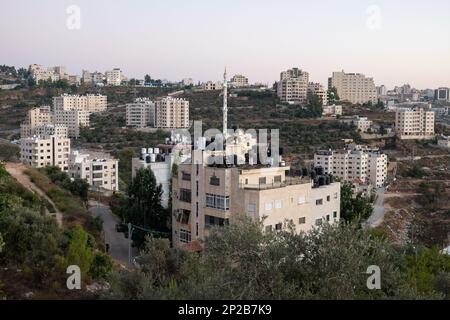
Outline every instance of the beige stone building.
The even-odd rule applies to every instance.
[[[214,90],[222,90],[223,86],[222,82],[218,81],[219,82],[208,81],[202,84],[202,86],[203,90],[209,91]]]
[[[401,139],[433,139],[435,136],[435,112],[427,108],[421,107],[416,107],[411,109],[398,109],[396,112],[395,127],[396,135]]]
[[[266,232],[284,230],[291,224],[297,232],[306,231],[325,222],[333,223],[338,221],[340,216],[340,183],[335,183],[319,186],[315,186],[309,177],[302,177],[292,178],[287,176],[288,167],[266,167],[255,165],[246,165],[230,167],[207,166],[195,164],[180,164],[178,174],[173,180],[173,203],[174,213],[172,229],[174,246],[179,246],[195,240],[203,242],[211,227],[225,225],[229,220],[241,215],[247,215],[258,221],[263,221],[263,227]]]
[[[369,102],[376,103],[377,101],[377,92],[375,84],[373,78],[369,78],[362,74],[358,73],[346,73],[343,71],[341,72],[333,72],[331,78],[329,78],[329,89],[335,87],[339,96],[341,101],[346,101],[355,104],[361,104]]]
[[[51,110],[50,106],[40,106],[42,107],[37,107],[29,110],[26,117],[25,121],[21,125],[21,137],[24,138],[30,136],[34,134],[34,129],[39,126],[53,124],[53,114]]]
[[[156,101],[156,128],[189,128],[189,101],[181,98],[166,97]]]
[[[56,110],[54,114],[54,122],[57,124],[61,124],[67,126],[68,136],[71,138],[77,138],[80,136],[80,132],[81,128],[90,126],[90,112],[86,111],[73,109],[74,110]]]
[[[106,83],[107,85],[116,86],[120,86],[122,82],[123,78],[122,72],[120,68],[113,68],[115,69],[111,70],[105,72]]]
[[[20,158],[22,162],[32,167],[39,168],[50,166],[57,166],[63,171],[68,171],[69,164],[70,142],[68,138],[55,135],[48,135],[46,136],[33,136],[20,139]]]
[[[242,75],[235,75],[230,79],[230,83],[232,87],[237,87],[235,88],[243,87],[247,87],[249,84],[248,78]]]
[[[387,155],[376,149],[371,149],[365,146],[355,145],[348,145],[347,149],[337,150],[322,150],[315,153],[314,158],[314,166],[323,168],[325,174],[330,174],[338,177],[345,181],[355,183],[370,184],[377,188],[381,187],[385,184],[387,176]]]
[[[277,84],[277,95],[281,101],[296,104],[303,104],[307,103],[308,99],[308,92],[309,74],[297,68],[294,68],[289,70],[281,72],[280,76],[280,80]]]
[[[327,90],[322,84],[318,83],[310,82],[308,85],[308,95],[312,96],[313,95],[317,95],[322,101],[323,106],[326,106],[328,103],[328,95]]]
[[[332,104],[334,105],[329,105],[323,106],[323,111],[322,115],[325,116],[330,116],[335,117],[339,115],[342,115],[343,111],[342,105],[338,105]]]
[[[98,94],[88,94],[83,96],[79,95],[72,95],[65,94],[53,98],[53,111],[66,110],[79,110],[91,112],[101,112],[106,110],[107,106],[107,96]]]
[[[83,179],[87,181],[91,188],[97,191],[103,191],[107,190],[112,191],[119,191],[118,176],[118,160],[113,158],[108,155],[89,152],[90,153],[82,153],[79,151],[71,151],[69,158],[69,167],[68,172],[70,177]]]
[[[366,117],[361,117],[357,115],[351,117],[345,118],[340,120],[341,122],[346,124],[355,126],[357,130],[364,133],[368,131],[373,126],[373,122]]]
[[[156,108],[155,103],[147,98],[137,98],[134,103],[126,104],[126,125],[131,127],[142,128],[150,126],[151,127],[155,127],[155,116]]]
[[[60,137],[64,137],[67,138],[68,136],[68,129],[66,125],[58,124],[47,124],[36,126],[32,128],[30,128],[26,125],[22,124],[21,127],[21,138],[25,138],[31,136],[37,135],[38,136],[43,136],[56,135]]]

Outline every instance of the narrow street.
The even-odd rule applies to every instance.
[[[124,233],[120,233],[116,231],[116,224],[120,222],[119,218],[113,214],[108,206],[103,204],[96,201],[89,201],[89,210],[94,217],[100,217],[103,222],[103,227],[105,239],[105,243],[109,245],[109,252],[115,261],[125,266],[129,266],[128,260],[128,256],[129,240],[125,238]]]

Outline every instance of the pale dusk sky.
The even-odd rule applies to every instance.
[[[190,76],[196,81],[219,80],[226,65],[230,76],[237,73],[246,75],[251,82],[272,83],[278,79],[280,71],[293,67],[299,67],[309,72],[311,80],[325,84],[332,71],[360,72],[374,78],[377,85],[384,84],[389,88],[406,83],[420,89],[450,86],[450,0],[419,0],[371,0],[314,1],[292,0],[230,0],[224,1],[202,0],[70,0],[0,0],[0,63],[24,68],[33,62],[46,66],[65,65],[71,74],[81,74],[82,69],[105,71],[119,66],[127,77],[142,78],[148,72],[152,77],[176,81]],[[66,11],[71,4],[80,8],[80,28],[71,30],[66,26],[69,15]]]

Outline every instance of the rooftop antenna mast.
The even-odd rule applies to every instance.
[[[228,112],[227,103],[227,76],[226,67],[224,72],[223,91],[223,133],[224,139],[226,139],[227,129],[227,110]]]

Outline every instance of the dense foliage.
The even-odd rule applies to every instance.
[[[373,211],[373,207],[369,199],[361,194],[354,195],[351,183],[346,182],[346,183],[341,184],[341,218],[348,222],[355,221],[363,221],[370,217]]]
[[[424,259],[417,261],[403,249],[394,247],[383,237],[373,235],[370,231],[362,229],[356,224],[325,225],[308,233],[297,234],[290,231],[275,233],[264,233],[260,224],[252,222],[247,219],[237,219],[225,227],[214,229],[205,243],[205,250],[201,255],[170,247],[168,240],[150,238],[139,260],[139,270],[132,272],[115,272],[110,279],[111,288],[104,297],[119,299],[394,299],[443,298],[445,294],[441,287],[432,282],[426,281],[429,286],[424,288],[416,284],[423,272],[437,279],[449,275],[448,263],[450,258],[437,252],[429,253],[441,263],[431,265]],[[369,276],[366,272],[370,265],[379,266],[381,271],[381,290],[369,290],[366,284]]]

